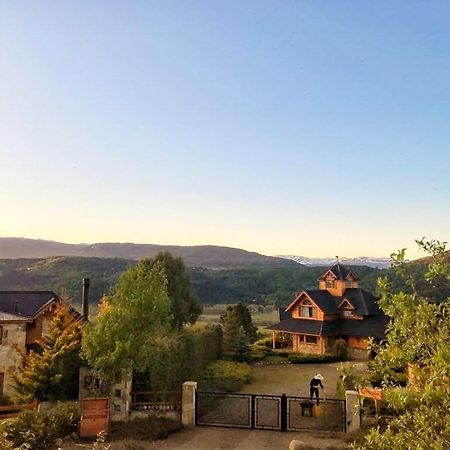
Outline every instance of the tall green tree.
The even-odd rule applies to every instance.
[[[189,323],[193,324],[201,313],[202,309],[197,296],[192,292],[190,278],[182,258],[175,257],[168,252],[160,252],[154,257],[143,260],[143,263],[146,268],[151,269],[156,266],[160,266],[164,269],[167,280],[167,289],[171,304],[171,312],[172,316],[171,323],[174,328],[181,328],[184,324]]]
[[[20,402],[28,402],[36,398],[40,400],[60,400],[76,398],[78,391],[78,376],[81,363],[80,355],[81,345],[81,334],[82,324],[74,319],[70,312],[70,306],[64,298],[62,303],[58,305],[49,324],[48,332],[43,338],[42,346],[39,350],[27,352],[21,349],[16,350],[20,353],[21,364],[15,370],[10,372],[16,399]]]
[[[160,348],[170,348],[171,330],[171,305],[167,290],[167,281],[163,266],[154,263],[150,268],[146,262],[142,261],[136,265],[128,269],[120,278],[113,295],[105,299],[101,307],[97,318],[85,328],[82,342],[83,354],[90,365],[95,369],[99,376],[109,380],[124,372],[147,372],[156,365],[160,359]]]
[[[232,306],[228,306],[225,311],[221,318],[223,329],[223,346],[222,348],[223,352],[223,356],[228,357],[234,357],[238,351],[239,343],[241,335],[241,327],[239,317],[236,309]]]
[[[450,448],[450,298],[439,303],[434,302],[433,285],[435,279],[444,277],[450,281],[450,267],[448,263],[445,244],[437,241],[426,241],[422,239],[416,243],[431,256],[429,267],[422,280],[415,279],[415,274],[404,261],[405,254],[404,250],[392,255],[397,274],[403,278],[408,288],[407,292],[395,292],[386,279],[379,280],[380,306],[390,318],[385,343],[372,346],[377,353],[374,363],[375,370],[384,376],[384,393],[389,405],[396,413],[396,417],[390,421],[385,430],[372,430],[366,438],[366,443],[357,448],[368,450],[397,450],[420,449],[441,450]],[[394,386],[391,379],[392,369],[409,368],[413,375],[410,385],[405,388]],[[430,297],[423,297],[423,289],[420,294],[416,288],[426,282],[430,287]]]
[[[257,327],[253,323],[252,319],[251,314],[247,306],[240,303],[237,304],[228,306],[225,311],[221,316],[219,322],[224,324],[226,316],[232,313],[236,318],[239,328],[242,327],[245,334],[246,338],[249,343],[254,343],[257,338]]]

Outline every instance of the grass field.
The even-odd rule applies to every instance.
[[[251,314],[254,325],[258,327],[258,330],[267,333],[267,330],[264,330],[264,327],[278,322],[279,320],[278,315],[278,311],[267,308],[265,312],[255,312]],[[211,307],[205,307],[202,315],[198,318],[197,324],[201,325],[210,324],[215,324],[219,323],[220,316],[225,310],[228,305],[215,305]]]

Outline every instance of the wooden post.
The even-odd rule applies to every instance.
[[[276,347],[276,342],[275,331],[273,331],[272,334],[272,349],[275,349]]]

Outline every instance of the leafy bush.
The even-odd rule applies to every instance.
[[[19,414],[16,418],[7,420],[1,424],[0,431],[6,443],[5,446],[11,444],[11,448],[21,448],[33,450],[47,450],[53,448],[58,437],[63,437],[76,429],[76,424],[78,421],[78,414],[76,406],[62,403],[57,405],[47,412],[39,413],[36,411],[25,411]]]
[[[250,348],[250,359],[253,361],[260,361],[268,356],[273,354],[273,351],[269,348],[267,346],[259,345],[255,343],[255,344],[251,345]]]
[[[178,332],[170,341],[167,346],[162,346],[154,349],[154,364],[146,372],[133,374],[133,382],[139,389],[144,391],[151,390],[157,391],[174,390],[180,389],[182,383],[190,379],[198,379],[203,370],[208,364],[221,356],[222,336],[221,327],[217,326],[209,326],[202,329],[189,329]]]
[[[261,346],[266,347],[270,349],[272,349],[273,342],[271,337],[266,337],[268,338],[263,338],[256,341],[253,345],[257,346]]]
[[[328,353],[320,354],[310,354],[294,353],[288,356],[288,360],[293,364],[317,363],[324,363],[340,361],[340,358],[333,354]]]
[[[218,360],[208,365],[204,371],[202,376],[201,387],[209,389],[230,392],[238,391],[242,386],[250,381],[251,375],[251,369],[248,364],[222,360]]]
[[[343,339],[337,339],[334,343],[332,349],[332,353],[338,358],[342,361],[347,359],[348,355],[348,346],[347,342]]]

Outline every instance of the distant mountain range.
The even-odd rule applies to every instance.
[[[343,263],[350,266],[365,266],[382,269],[390,267],[391,263],[391,259],[386,257],[385,258],[369,257],[362,256],[353,258],[340,257],[339,260]],[[311,258],[303,256],[287,255],[278,255],[278,257],[288,259],[307,266],[330,266],[336,262],[336,258],[327,257],[325,258]]]
[[[254,252],[250,252],[240,249],[210,245],[192,246],[181,246],[146,244],[120,243],[70,244],[44,240],[17,238],[0,238],[0,259],[36,258],[65,257],[83,257],[120,258],[128,260],[138,260],[146,257],[150,257],[162,251],[168,251],[177,256],[182,257],[188,267],[200,267],[212,269],[232,269],[291,268],[298,267],[298,263],[289,259],[277,257],[267,256]]]

